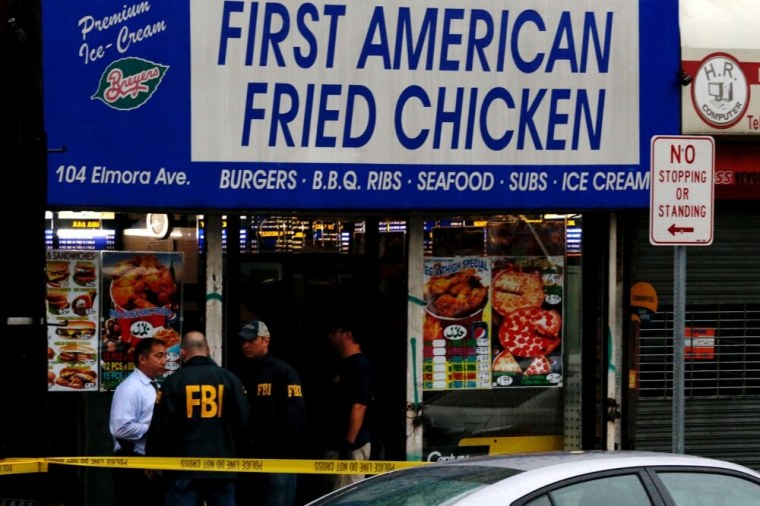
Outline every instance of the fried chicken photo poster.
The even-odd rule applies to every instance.
[[[183,254],[172,252],[102,252],[102,289],[104,302],[101,338],[101,391],[114,390],[118,385],[133,369],[134,346],[143,338],[154,337],[164,341],[167,348],[166,376],[179,369],[179,343],[181,332],[181,275],[183,267]]]
[[[493,387],[526,386],[560,386],[562,379],[562,353],[564,256],[529,256],[525,257],[492,257],[493,276],[491,297],[492,319]]]
[[[99,261],[99,252],[93,251],[58,250],[47,250],[45,272],[46,278],[46,310],[48,374],[48,391],[69,392],[97,391],[99,385],[98,364],[99,280],[100,276]]]
[[[489,336],[491,308],[489,301],[491,278],[490,257],[426,258],[424,262],[424,287],[425,313],[423,327],[423,390],[474,389],[491,387],[491,353]]]

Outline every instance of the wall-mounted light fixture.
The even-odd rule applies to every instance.
[[[170,226],[168,214],[159,214],[149,213],[146,217],[146,227],[150,236],[160,239],[164,238],[168,235]]]
[[[679,81],[682,86],[688,86],[693,80],[693,76],[687,73],[682,69],[681,69],[679,73]]]

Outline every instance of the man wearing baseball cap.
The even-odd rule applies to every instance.
[[[245,359],[238,374],[246,389],[252,408],[243,448],[244,456],[251,458],[293,459],[301,457],[299,450],[302,446],[306,423],[305,406],[300,377],[291,365],[269,353],[270,333],[266,324],[260,320],[252,320],[243,326],[237,335],[241,338],[241,350]],[[297,473],[241,473],[238,504],[263,504],[269,506],[292,506],[295,501]]]

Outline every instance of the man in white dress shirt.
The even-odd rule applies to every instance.
[[[111,406],[109,426],[113,439],[115,456],[144,456],[147,434],[154,408],[158,387],[156,380],[164,374],[166,362],[166,348],[163,341],[153,338],[144,338],[136,345],[134,359],[135,369],[115,390]],[[121,469],[115,468],[114,476],[115,505],[161,505],[163,497],[163,487],[153,473],[148,474],[140,469]]]

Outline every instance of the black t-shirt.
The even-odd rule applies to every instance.
[[[368,410],[365,414],[362,426],[354,443],[354,447],[359,447],[371,441],[371,435],[369,429],[369,414],[372,398],[372,374],[370,364],[365,354],[357,353],[342,360],[338,374],[335,379],[336,396],[337,406],[335,415],[337,418],[334,425],[335,431],[332,436],[333,444],[336,449],[345,441],[352,406],[357,403],[367,406]]]

